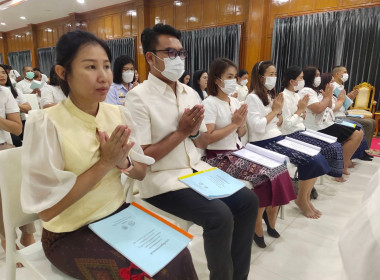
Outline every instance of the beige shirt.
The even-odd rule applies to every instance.
[[[96,117],[88,114],[81,110],[73,104],[70,97],[57,105],[44,110],[33,110],[29,115],[25,128],[22,159],[22,173],[21,202],[24,213],[38,213],[55,205],[70,192],[79,176],[100,160],[100,145],[96,135],[96,129],[107,132],[110,136],[118,124],[127,124],[132,130],[130,140],[136,143],[131,151],[132,160],[148,164],[154,162],[152,158],[144,156],[134,126],[131,115],[124,107],[112,105],[101,102]],[[132,189],[127,184],[121,185],[121,172],[115,167],[108,172],[90,191],[51,220],[43,223],[44,228],[53,232],[70,232],[90,223],[110,215],[126,201],[127,195],[131,196]]]
[[[193,89],[177,81],[176,90],[177,96],[167,84],[150,73],[147,80],[130,91],[127,95],[125,105],[132,116],[140,136],[140,145],[146,145],[155,144],[163,139],[177,130],[179,121],[183,113],[186,108],[191,108],[195,105],[200,104],[199,96]],[[212,167],[201,160],[201,156],[191,139],[187,138],[164,157],[151,166],[147,168],[147,173],[144,180],[137,183],[139,188],[141,197],[147,198],[171,191],[187,188],[185,184],[179,181],[178,177],[193,173],[193,169],[201,171]],[[206,127],[203,121],[200,130],[206,132]]]

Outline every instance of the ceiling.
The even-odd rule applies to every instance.
[[[30,24],[35,24],[60,18],[65,17],[74,12],[81,13],[108,6],[131,1],[132,0],[84,0],[83,4],[78,3],[77,0],[12,0],[10,1],[0,1],[0,28],[0,32],[4,32],[24,27]],[[4,5],[16,3],[15,5],[1,11],[1,9]],[[25,20],[19,18],[23,16]],[[1,23],[7,24],[5,26]]]

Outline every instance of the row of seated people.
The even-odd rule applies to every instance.
[[[297,67],[288,68],[284,76],[284,92],[276,95],[274,88],[276,81],[276,67],[269,61],[257,62],[253,68],[251,78],[251,90],[243,104],[229,95],[236,90],[237,66],[227,59],[217,59],[211,63],[207,83],[207,96],[201,105],[199,96],[193,89],[177,81],[183,73],[186,54],[180,42],[181,32],[168,25],[159,24],[144,30],[141,36],[144,54],[150,68],[148,79],[130,90],[124,99],[124,107],[105,103],[112,83],[111,54],[105,43],[90,33],[77,30],[63,35],[57,43],[57,65],[55,69],[62,90],[67,98],[51,108],[31,112],[26,123],[23,147],[22,168],[23,177],[21,202],[25,212],[38,213],[43,223],[42,244],[47,258],[58,268],[67,274],[78,279],[87,279],[108,273],[110,279],[124,268],[130,267],[131,263],[93,233],[86,225],[129,207],[127,193],[119,180],[122,172],[137,180],[141,198],[167,212],[200,225],[203,229],[204,246],[211,279],[247,279],[250,267],[251,245],[254,240],[258,246],[265,247],[261,219],[266,216],[268,234],[274,237],[280,237],[275,228],[278,207],[294,199],[305,216],[317,219],[323,214],[310,203],[310,193],[318,176],[328,174],[342,180],[342,173],[348,174],[352,156],[363,140],[363,132],[334,123],[332,114],[328,111],[329,118],[319,117],[332,108],[332,75],[322,75],[321,85],[313,84],[320,74],[316,67],[310,81],[305,79],[306,88],[302,89],[303,71]],[[245,188],[226,198],[207,200],[178,180],[180,176],[207,169],[216,166],[235,177],[253,182],[253,190]],[[248,131],[249,142],[267,149],[287,155],[298,168],[300,183],[298,198],[295,193],[286,165],[273,169],[233,156],[231,152],[241,147],[240,138]],[[153,279],[197,279],[189,251],[185,249]],[[2,132],[20,133],[21,121],[18,114],[18,107],[10,91],[2,87],[1,91],[8,101],[2,116],[8,126],[1,126]],[[321,154],[309,156],[276,144],[284,135],[290,135],[295,138],[321,147]],[[318,130],[337,137],[339,142],[330,145],[299,134],[308,122],[321,125]],[[206,154],[202,161],[198,148],[206,149]],[[144,275],[137,267],[130,274]],[[100,263],[107,268],[101,271],[96,268]]]

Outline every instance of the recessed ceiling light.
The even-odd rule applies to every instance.
[[[21,15],[20,19],[25,20],[26,20],[26,17],[22,16]]]
[[[0,24],[4,26],[7,24],[5,22],[1,22]]]
[[[83,4],[85,3],[85,0],[77,0],[78,3]]]

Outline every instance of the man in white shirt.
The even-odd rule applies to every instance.
[[[361,118],[363,119],[358,118],[346,117],[349,119],[356,122],[360,123],[363,127],[365,132],[365,136],[368,146],[371,147],[372,138],[376,128],[376,123],[374,119],[368,118]],[[334,83],[334,89],[339,87],[340,91],[344,89],[343,83],[347,81],[349,77],[348,71],[347,71],[346,67],[342,66],[335,66],[333,69],[332,73],[334,77],[335,82]],[[348,96],[353,102],[355,98],[356,98],[358,94],[358,90],[354,90],[347,94],[347,98]]]
[[[142,146],[146,155],[153,157],[157,161],[152,166],[148,167],[145,179],[139,183],[140,196],[148,202],[163,210],[183,219],[191,221],[203,227],[204,246],[210,272],[210,279],[217,280],[247,279],[250,267],[251,247],[258,206],[257,198],[247,187],[226,198],[209,200],[200,195],[178,180],[178,177],[212,167],[201,160],[201,155],[196,148],[205,148],[208,143],[207,130],[203,120],[204,116],[204,109],[199,100],[198,94],[191,88],[177,81],[184,72],[184,60],[188,53],[183,49],[179,40],[181,36],[180,32],[169,25],[158,24],[151,28],[145,29],[141,36],[144,55],[150,67],[150,72],[147,80],[137,86],[127,94],[125,105],[131,113],[136,124]]]
[[[34,73],[33,68],[30,66],[24,66],[23,69],[23,73],[24,79],[17,83],[16,88],[20,89],[23,93],[24,94],[41,94],[40,89],[37,88],[33,90],[33,89],[30,88],[31,85],[35,74]]]

